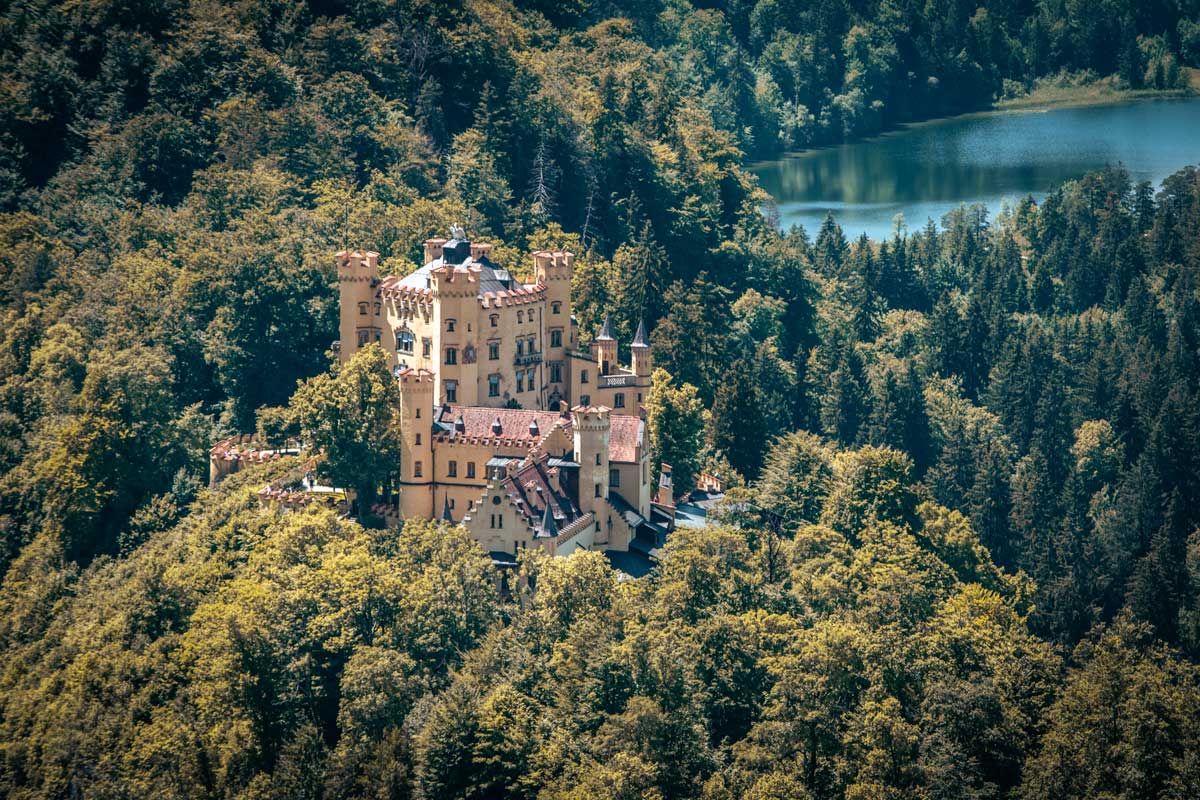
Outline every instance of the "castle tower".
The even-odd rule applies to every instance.
[[[639,320],[637,331],[631,346],[632,369],[637,377],[649,379],[652,372],[652,363],[651,350],[643,320]]]
[[[436,379],[434,399],[438,404],[449,403],[472,405],[477,404],[477,339],[480,333],[472,328],[478,320],[478,270],[444,264],[429,273],[433,304],[433,347],[432,358],[435,365]]]
[[[601,330],[593,342],[593,352],[596,362],[599,366],[599,375],[609,375],[617,366],[617,343],[612,333],[610,316],[606,314]]]
[[[546,301],[543,308],[543,347],[545,355],[545,381],[547,388],[547,396],[553,400],[569,396],[568,351],[571,346],[571,286],[573,267],[573,254],[565,251],[540,251],[534,254],[535,282],[546,286]]]
[[[428,519],[433,518],[433,491],[432,420],[434,409],[434,374],[426,370],[407,369],[399,373],[401,442],[400,485],[399,511],[402,518],[417,517]]]
[[[577,406],[572,411],[574,442],[574,455],[576,462],[580,464],[579,481],[579,506],[585,512],[594,512],[598,522],[606,505],[609,487],[609,464],[610,410],[606,407]]]
[[[378,253],[367,251],[341,251],[335,255],[339,286],[340,334],[339,361],[346,364],[364,344],[381,340],[383,323],[382,306],[376,295],[376,287],[379,281],[378,268]]]

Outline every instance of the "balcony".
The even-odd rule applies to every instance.
[[[538,364],[542,362],[543,354],[539,352],[537,353],[533,353],[519,354],[514,357],[514,364],[518,366],[524,366],[534,364]]]
[[[630,387],[635,385],[637,376],[630,374],[616,374],[610,375],[599,376],[597,380],[597,389],[611,388]]]

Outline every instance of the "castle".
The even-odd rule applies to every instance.
[[[621,553],[660,546],[674,519],[669,505],[652,503],[650,460],[641,409],[650,388],[651,350],[643,324],[631,344],[631,366],[626,369],[617,364],[618,347],[607,318],[589,348],[580,348],[570,302],[573,254],[561,251],[534,253],[532,283],[521,282],[489,259],[491,244],[469,242],[460,228],[453,228],[451,239],[432,238],[424,243],[424,265],[405,276],[379,276],[377,253],[357,251],[336,254],[340,297],[340,340],[334,346],[343,364],[370,342],[383,346],[399,385],[401,401],[401,462],[399,466],[398,516],[444,519],[464,526],[499,563],[513,563],[518,551],[534,546],[553,554],[566,554],[580,547]]]
[[[410,368],[434,373],[434,402],[497,407],[516,404],[523,408],[556,410],[560,404],[606,406],[618,413],[636,414],[650,387],[651,359],[645,328],[640,325],[631,347],[631,369],[621,369],[617,363],[617,345],[607,320],[587,351],[579,349],[577,326],[571,315],[572,253],[559,251],[534,253],[533,283],[522,283],[489,259],[491,244],[467,242],[461,228],[453,228],[454,239],[431,238],[424,243],[425,264],[406,276],[379,277],[377,253],[356,251],[337,254],[340,307],[339,359],[344,363],[369,342],[381,344],[397,372]]]

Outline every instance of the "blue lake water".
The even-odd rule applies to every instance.
[[[936,221],[959,204],[984,203],[995,214],[1005,200],[1014,204],[1027,194],[1039,199],[1056,185],[1107,165],[1123,165],[1135,181],[1146,179],[1157,183],[1183,166],[1200,162],[1200,98],[1145,100],[1113,105],[970,115],[918,125],[868,141],[800,153],[779,160],[754,164],[752,170],[777,203],[782,228],[801,223],[813,237],[828,212],[832,212],[850,239],[864,232],[876,239],[890,236],[899,213],[910,231],[923,227],[928,217]]]

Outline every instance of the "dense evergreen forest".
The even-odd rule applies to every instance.
[[[1200,170],[1188,167],[1154,188],[1111,168],[992,217],[968,207],[884,242],[848,241],[832,218],[818,231],[778,231],[746,159],[872,133],[906,120],[983,107],[1063,71],[1108,76],[1130,88],[1173,88],[1200,59],[1200,8],[1194,0],[619,2],[30,1],[0,10],[0,787],[5,797],[472,798],[1195,798],[1200,784]],[[517,272],[547,245],[577,252],[575,308],[585,338],[611,306],[621,342],[646,317],[660,370],[648,406],[651,444],[685,491],[706,466],[735,484],[709,529],[676,531],[650,578],[618,582],[600,553],[523,564],[537,588],[498,593],[490,559],[458,529],[412,522],[399,534],[313,512],[261,514],[253,490],[296,465],[257,467],[206,490],[208,444],[228,433],[307,423],[327,386],[337,317],[333,252],[347,246],[379,250],[385,270],[408,270],[423,240],[460,221]]]

